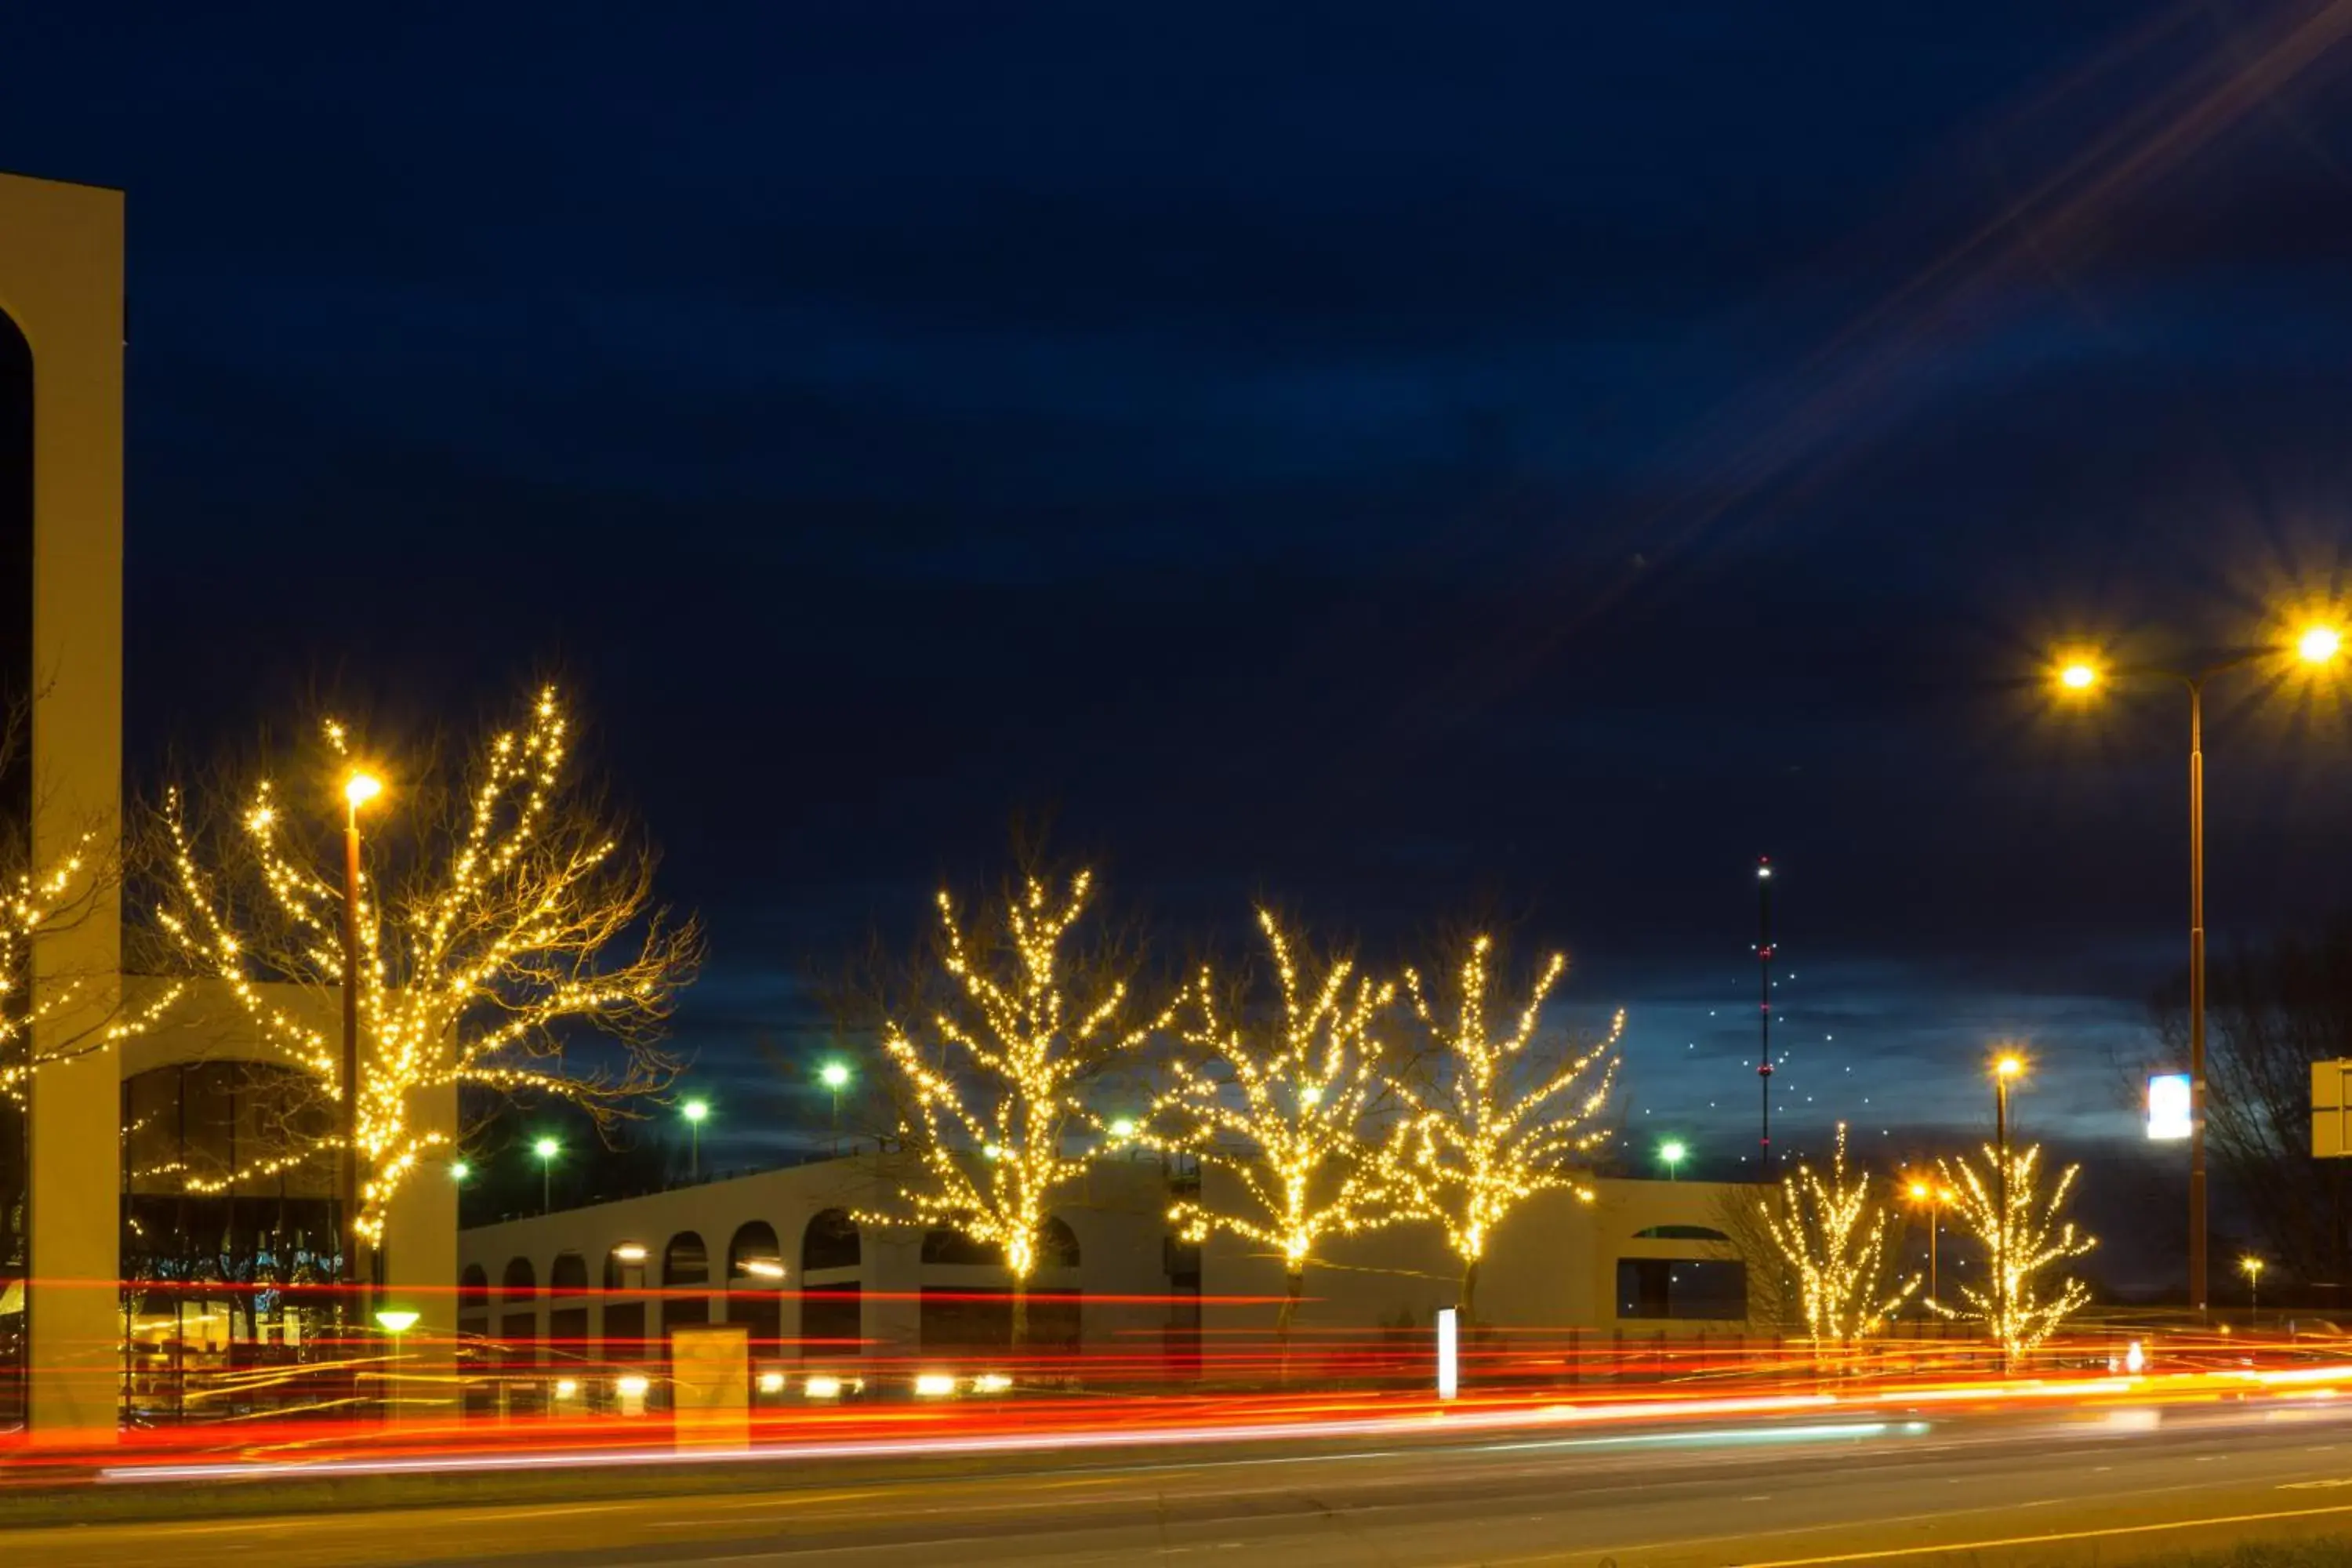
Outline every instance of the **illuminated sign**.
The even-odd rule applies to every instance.
[[[2147,1091],[2147,1137],[2153,1141],[2178,1141],[2190,1138],[2192,1127],[2190,1080],[2187,1074],[2161,1074],[2149,1077]]]

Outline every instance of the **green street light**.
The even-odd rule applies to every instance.
[[[838,1060],[828,1060],[821,1066],[818,1076],[821,1083],[828,1089],[831,1099],[831,1127],[835,1152],[838,1153],[840,1101],[842,1090],[851,1082],[851,1070],[845,1063]]]
[[[1657,1157],[1667,1166],[1670,1181],[1677,1179],[1678,1166],[1688,1154],[1687,1145],[1679,1140],[1671,1140],[1660,1145]]]
[[[691,1142],[690,1167],[690,1181],[698,1183],[698,1149],[700,1126],[709,1114],[709,1108],[706,1100],[696,1098],[685,1101],[681,1108],[681,1113],[689,1124]]]
[[[466,1160],[458,1159],[451,1162],[447,1167],[449,1178],[454,1182],[463,1183],[471,1175],[470,1164]]]
[[[1138,1128],[1137,1124],[1131,1118],[1120,1118],[1111,1123],[1108,1130],[1113,1137],[1121,1140],[1132,1139],[1137,1133]]]
[[[542,1214],[551,1212],[551,1161],[561,1150],[557,1139],[543,1136],[537,1140],[533,1146],[534,1152],[542,1163]]]

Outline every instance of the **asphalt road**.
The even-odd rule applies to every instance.
[[[1992,1415],[1929,1413],[1703,1425],[1603,1435],[1533,1431],[1450,1441],[1230,1447],[1213,1455],[1076,1452],[974,1461],[951,1474],[894,1475],[887,1468],[798,1462],[736,1490],[629,1498],[626,1470],[581,1471],[570,1495],[505,1506],[420,1506],[239,1519],[46,1527],[0,1531],[0,1552],[11,1561],[68,1568],[140,1562],[239,1564],[239,1568],[478,1563],[521,1568],[618,1563],[982,1568],[996,1564],[1220,1563],[1440,1565],[1551,1563],[1629,1568],[1736,1564],[2116,1563],[2249,1535],[2352,1532],[2352,1411],[2324,1403]]]

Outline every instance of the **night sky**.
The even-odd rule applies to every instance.
[[[405,727],[470,729],[541,670],[559,670],[590,713],[594,754],[667,849],[667,890],[709,918],[714,958],[681,1023],[719,1108],[706,1159],[752,1162],[808,1115],[757,1046],[813,1051],[810,986],[871,932],[911,945],[937,879],[994,874],[1013,812],[1055,812],[1057,847],[1098,865],[1109,897],[1190,942],[1237,941],[1259,895],[1384,960],[1429,959],[1427,933],[1465,913],[1507,916],[1522,946],[1565,945],[1580,1017],[1628,1005],[1633,1156],[1672,1130],[1727,1175],[1754,1140],[1754,858],[1780,866],[1784,1125],[1807,1148],[1844,1115],[1864,1152],[1900,1159],[1989,1121],[1988,1045],[2021,1037],[2040,1062],[2020,1117],[2082,1152],[2138,1135],[2115,1056],[2144,1047],[2147,995],[2185,953],[2185,705],[2161,689],[2062,722],[2035,682],[2053,638],[2114,635],[2152,658],[2254,637],[2282,594],[2343,587],[2352,436],[2352,5],[907,5],[520,8],[14,6],[0,23],[0,165],[130,193],[130,742],[141,773],[331,704]],[[2217,943],[2300,923],[2341,904],[2352,838],[2342,709],[2242,681],[2214,716],[2210,891]],[[2165,1186],[2153,1166],[2108,1180],[2106,1205]]]

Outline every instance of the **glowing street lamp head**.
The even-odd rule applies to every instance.
[[[1908,1189],[1909,1195],[1914,1201],[1925,1202],[1929,1200],[1932,1194],[1932,1189],[1927,1183],[1915,1181],[1910,1184]]]
[[[698,1098],[688,1100],[681,1106],[681,1113],[690,1123],[699,1123],[707,1118],[709,1109],[708,1101]]]
[[[1995,1063],[1995,1072],[2000,1079],[2008,1079],[2016,1078],[2024,1072],[2025,1064],[2021,1057],[2011,1053],[2001,1055]]]
[[[1687,1145],[1679,1140],[1670,1140],[1661,1145],[1658,1152],[1660,1159],[1671,1168],[1680,1163],[1687,1155]]]
[[[383,787],[379,780],[363,772],[353,772],[345,781],[343,790],[348,805],[355,811],[380,795]]]
[[[462,1159],[450,1162],[447,1173],[454,1182],[463,1183],[471,1175],[470,1164]]]
[[[819,1078],[822,1084],[829,1089],[837,1090],[846,1086],[850,1079],[850,1070],[846,1065],[838,1061],[828,1061],[820,1068]]]
[[[397,1335],[414,1327],[420,1320],[421,1314],[416,1310],[402,1309],[384,1309],[374,1312],[374,1321],[390,1334]]]
[[[2342,650],[2342,636],[2339,628],[2329,625],[2315,625],[2303,631],[2295,643],[2297,654],[2305,663],[2325,664],[2334,661]]]
[[[2257,1279],[2265,1267],[2264,1260],[2258,1257],[2249,1256],[2241,1258],[2239,1265],[2241,1270],[2250,1279]]]
[[[550,1160],[557,1154],[560,1149],[560,1145],[557,1140],[551,1137],[541,1137],[536,1141],[533,1146],[535,1154],[543,1161]]]
[[[1130,1118],[1119,1118],[1111,1123],[1108,1130],[1112,1137],[1119,1139],[1132,1139],[1138,1131],[1137,1123]]]
[[[2077,693],[2088,692],[2099,684],[2102,672],[2097,665],[2085,659],[2072,659],[2059,667],[2056,677],[2059,686],[2068,691]]]

